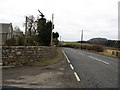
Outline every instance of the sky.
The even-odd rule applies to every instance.
[[[53,31],[56,32],[58,32],[61,37],[62,41],[79,41],[81,38],[81,32],[83,29],[83,40],[88,40],[92,38],[95,38],[100,37],[109,39],[114,40],[118,40],[118,4],[119,0],[0,0],[0,23],[12,23],[13,25],[13,27],[18,26],[19,26],[22,31],[25,31],[25,28],[23,24],[25,23],[25,16],[34,15],[36,18],[39,14],[38,9],[44,14],[46,19],[51,20],[52,18],[52,14],[54,14],[54,23],[55,27]]]

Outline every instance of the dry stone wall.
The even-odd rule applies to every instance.
[[[55,47],[51,47],[39,46],[12,46],[6,47],[8,46],[3,46],[2,49],[2,59],[3,65],[8,65],[21,66],[25,64],[28,64],[30,62],[40,61],[42,60],[51,58],[55,55],[56,49]]]

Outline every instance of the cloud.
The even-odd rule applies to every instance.
[[[34,15],[35,17],[39,14],[37,10],[40,9],[48,20],[51,20],[52,13],[54,13],[55,18],[54,19],[55,28],[54,31],[58,31],[62,37],[62,40],[71,40],[71,41],[80,39],[80,33],[83,28],[84,32],[84,40],[87,40],[93,37],[105,37],[111,39],[117,39],[118,35],[117,33],[118,27],[118,20],[117,22],[118,16],[117,17],[118,13],[118,1],[120,0],[1,0],[0,3],[0,12],[1,10],[0,19],[0,23],[5,22],[12,22],[14,26],[17,25],[23,30],[24,30],[23,24],[25,21],[25,16],[28,15]]]

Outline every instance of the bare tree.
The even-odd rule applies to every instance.
[[[14,29],[16,31],[21,32],[20,28],[17,26],[15,26]]]
[[[36,32],[37,24],[35,20],[35,17],[32,15],[30,15],[27,20],[27,26],[29,33],[30,36],[35,34]]]

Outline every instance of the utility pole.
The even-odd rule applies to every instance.
[[[83,31],[82,29],[81,36],[81,48],[82,50],[82,46],[83,36]]]
[[[61,35],[60,37],[60,43],[61,41]]]
[[[53,36],[52,32],[54,28],[53,27],[54,23],[53,25],[54,19],[54,14],[52,14],[52,26],[51,30],[52,28],[51,33],[51,46],[53,45],[52,38],[53,40]]]
[[[25,26],[25,43],[26,45],[27,37],[27,23],[28,17],[26,15]]]

